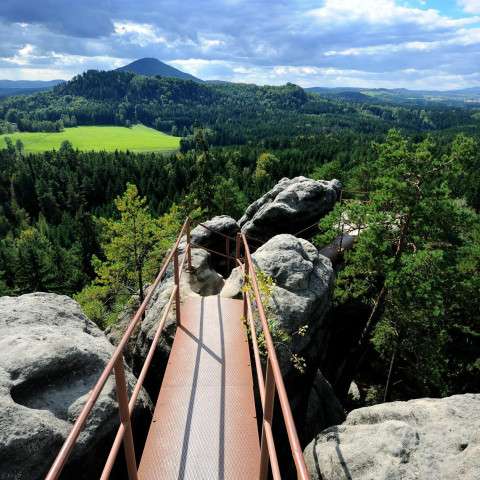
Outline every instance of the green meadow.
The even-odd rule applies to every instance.
[[[160,151],[173,151],[179,148],[180,137],[174,137],[142,125],[135,125],[130,128],[114,126],[82,126],[71,128],[66,128],[61,132],[22,132],[0,135],[0,149],[5,146],[4,138],[8,136],[15,143],[18,138],[23,142],[26,152],[41,152],[59,148],[63,141],[67,140],[71,142],[74,148],[87,151],[93,150],[98,151],[104,151],[127,150],[137,152]]]

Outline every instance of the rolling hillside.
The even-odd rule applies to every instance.
[[[458,90],[441,91],[427,90],[412,90],[401,88],[394,89],[380,88],[371,88],[337,87],[333,88],[323,87],[309,87],[306,91],[319,94],[327,97],[349,99],[353,101],[372,102],[377,102],[413,104],[421,104],[438,103],[455,106],[460,105],[480,105],[480,87],[476,87]]]
[[[453,108],[438,102],[415,104],[400,104],[394,101],[389,102],[370,93],[351,90],[335,95],[310,93],[291,83],[281,86],[259,86],[251,84],[197,82],[175,78],[145,76],[123,71],[102,71],[90,70],[58,86],[51,91],[27,96],[7,98],[0,102],[0,130],[5,133],[17,129],[24,132],[59,131],[66,127],[97,125],[129,126],[139,123],[174,136],[191,137],[197,127],[208,128],[209,142],[215,145],[237,145],[259,140],[284,138],[345,130],[369,134],[383,134],[393,127],[407,131],[436,131],[449,129],[477,131],[478,127],[475,105],[458,105]]]
[[[47,90],[51,89],[55,86],[59,84],[64,82],[64,80],[35,81],[25,80],[0,80],[0,97],[4,97],[18,95],[24,95]]]

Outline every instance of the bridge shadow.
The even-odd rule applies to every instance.
[[[179,469],[177,477],[177,480],[184,480],[186,477],[188,456],[192,430],[192,425],[199,380],[202,349],[219,363],[221,367],[219,427],[218,466],[218,480],[224,480],[225,474],[225,385],[226,381],[225,360],[225,344],[223,318],[220,296],[217,296],[217,302],[219,324],[220,346],[220,356],[203,343],[204,339],[204,318],[205,310],[204,299],[202,296],[200,312],[198,337],[182,325],[178,327],[197,344],[194,370],[188,408]]]
[[[329,430],[329,434],[335,442],[335,452],[338,458],[339,463],[343,471],[344,477],[345,480],[353,480],[353,478],[347,464],[340,447],[340,440],[337,428],[332,426]],[[320,480],[325,480],[321,473],[321,469],[316,446],[316,441],[313,450],[313,454],[315,466],[319,476]]]
[[[179,480],[183,480],[185,477],[186,466],[188,457],[188,453],[194,408],[197,389],[200,366],[201,354],[203,342],[204,304],[204,298],[202,297],[201,303],[199,325],[199,335],[197,343],[197,348],[194,371],[191,390],[184,436],[183,440],[179,472],[177,478]]]

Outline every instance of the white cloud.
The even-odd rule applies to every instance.
[[[450,46],[467,46],[480,44],[480,28],[472,28],[470,29],[460,29],[450,38],[444,40],[430,41],[414,41],[392,44],[394,43],[386,43],[381,45],[362,47],[357,47],[340,50],[329,50],[324,53],[325,57],[347,56],[356,56],[387,55],[402,52],[428,52]]]
[[[179,59],[168,62],[178,68],[192,69],[190,70],[198,71],[206,66],[214,64],[220,62],[216,60],[210,60],[195,58],[191,58],[189,59]]]
[[[28,65],[33,58],[35,57],[34,53],[35,47],[31,44],[26,43],[23,47],[18,50],[16,54],[10,57],[0,57],[0,60],[21,66]]]
[[[130,59],[112,57],[103,55],[97,56],[72,55],[55,52],[51,52],[52,64],[58,67],[64,66],[82,68],[92,68],[92,66],[103,65],[102,69],[112,69],[120,67],[124,65],[130,61]]]
[[[276,66],[270,69],[261,69],[255,72],[250,72],[250,77],[263,79],[261,83],[276,84],[283,84],[289,81],[300,85],[304,87],[321,86],[329,87],[342,86],[348,87],[393,88],[427,89],[437,90],[442,89],[452,89],[466,87],[480,83],[480,73],[465,76],[437,69],[428,70],[406,69],[401,69],[388,75],[353,69],[307,67]]]
[[[121,37],[130,43],[138,45],[143,47],[152,44],[167,43],[166,37],[158,33],[156,27],[153,25],[145,23],[137,23],[129,21],[114,21],[114,35]]]
[[[217,38],[209,38],[202,35],[199,35],[199,44],[201,49],[205,51],[224,46],[226,42],[224,40]]]
[[[463,10],[468,13],[475,14],[480,14],[480,0],[459,0],[458,3]]]
[[[470,18],[454,19],[443,16],[435,9],[424,9],[408,7],[399,5],[393,0],[326,0],[323,7],[312,9],[306,12],[306,15],[313,17],[320,23],[327,25],[341,24],[357,22],[364,22],[369,24],[388,25],[403,23],[411,23],[421,25],[431,29],[435,27],[447,27],[458,26],[473,23],[478,20]],[[479,0],[464,0],[472,2]]]

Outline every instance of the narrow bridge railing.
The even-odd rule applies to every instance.
[[[287,433],[293,459],[297,473],[297,479],[308,480],[310,477],[306,466],[282,375],[261,297],[256,273],[246,236],[242,233],[237,235],[236,256],[244,274],[244,283],[249,283],[252,289],[265,342],[266,352],[266,359],[265,378],[263,372],[261,358],[256,332],[255,320],[253,314],[253,306],[248,292],[244,290],[243,294],[244,308],[244,317],[247,321],[250,329],[254,356],[263,414],[262,424],[260,466],[260,480],[266,480],[268,476],[270,463],[273,479],[281,479],[281,474],[277,456],[272,428],[274,401],[277,393]],[[244,262],[240,262],[240,254],[242,246],[244,251]]]
[[[244,273],[244,281],[251,284],[266,345],[266,372],[264,378],[253,313],[253,306],[248,294],[243,293],[244,309],[244,316],[249,323],[262,408],[261,460],[259,480],[267,480],[270,466],[274,480],[281,479],[281,475],[272,430],[274,399],[278,395],[294,463],[296,467],[298,479],[305,480],[310,479],[305,463],[289,402],[261,298],[254,266],[249,247],[247,238],[244,234],[238,234],[236,239],[203,224],[198,225],[225,238],[225,254],[191,242],[191,220],[187,217],[172,248],[165,258],[160,271],[140,306],[133,317],[107,365],[90,393],[86,402],[48,473],[44,480],[58,480],[95,405],[112,371],[115,377],[120,424],[100,478],[104,480],[109,479],[122,443],[124,450],[129,480],[138,480],[137,467],[131,422],[132,414],[159,341],[168,315],[175,300],[176,325],[181,325],[180,308],[180,281],[186,262],[190,272],[192,267],[191,256],[191,248],[201,248],[224,257],[240,266]],[[158,324],[156,332],[136,383],[129,399],[124,368],[124,350],[136,328],[141,322],[154,292],[163,279],[168,267],[173,261],[174,286]],[[184,235],[186,239],[182,262],[179,264],[179,246]],[[235,257],[230,252],[231,242],[236,242]]]
[[[177,323],[180,323],[180,295],[179,284],[185,260],[191,268],[190,235],[190,218],[186,219],[173,247],[166,257],[158,275],[131,321],[105,368],[91,392],[85,404],[47,475],[45,480],[54,480],[58,479],[74,448],[81,432],[112,371],[114,371],[120,420],[120,425],[101,476],[102,480],[108,479],[113,467],[121,444],[123,443],[129,479],[134,480],[138,479],[131,423],[131,416],[151,362],[164,325],[174,299],[176,304],[176,315]],[[133,390],[130,400],[128,400],[127,384],[124,369],[124,350],[134,331],[141,321],[150,300],[155,290],[161,282],[172,260],[174,264],[174,285],[170,297],[159,322],[155,336]],[[187,238],[187,243],[181,267],[179,267],[178,252],[179,243],[185,234]]]

